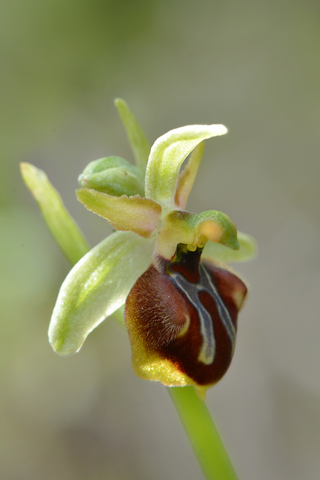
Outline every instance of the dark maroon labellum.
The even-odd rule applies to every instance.
[[[233,273],[212,263],[200,261],[202,249],[190,252],[185,245],[179,244],[174,259],[170,262],[160,258],[138,280],[132,289],[127,299],[125,316],[134,356],[134,348],[142,348],[149,353],[169,362],[199,386],[206,386],[216,383],[226,372],[231,362],[235,345],[237,325],[237,316],[247,292],[246,284]],[[141,341],[141,347],[133,344]]]

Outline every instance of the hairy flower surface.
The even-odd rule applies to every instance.
[[[226,133],[227,129],[222,125],[192,125],[171,130],[156,141],[147,155],[149,149],[145,137],[125,103],[118,99],[117,105],[136,157],[137,167],[118,157],[110,157],[90,163],[78,179],[82,187],[77,192],[77,198],[89,210],[107,219],[116,231],[87,253],[70,272],[61,287],[49,327],[49,341],[56,352],[71,355],[79,350],[88,334],[107,317],[125,304],[125,320],[131,344],[133,368],[138,376],[173,386],[193,385],[204,390],[222,377],[230,364],[234,350],[237,326],[237,317],[248,290],[243,281],[226,267],[225,262],[246,260],[255,253],[255,244],[252,237],[239,233],[230,218],[222,212],[211,210],[196,214],[184,210],[201,160],[204,140]],[[187,165],[181,166],[188,156]]]
[[[133,368],[138,375],[146,379],[158,380],[167,385],[194,385],[198,387],[206,387],[215,383],[222,377],[230,365],[235,345],[238,312],[242,305],[247,292],[245,284],[234,274],[209,262],[200,262],[201,250],[189,251],[185,245],[179,243],[175,257],[171,262],[159,257],[138,280],[130,292],[126,302],[125,317],[132,347]]]

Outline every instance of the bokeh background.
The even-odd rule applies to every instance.
[[[0,207],[0,478],[6,480],[152,480],[173,479],[196,480],[202,477],[164,387],[137,379],[131,371],[129,345],[125,330],[112,320],[103,323],[89,338],[80,353],[68,360],[53,354],[47,341],[47,327],[59,286],[70,268],[47,231],[34,203],[19,176],[19,161],[30,162],[45,170],[93,246],[111,232],[106,222],[86,211],[74,198],[78,175],[89,161],[112,154],[133,158],[113,104],[114,96],[124,97],[141,122],[151,142],[171,128],[194,123],[225,123],[230,134],[207,142],[204,159],[189,204],[189,210],[219,209],[230,215],[240,230],[253,234],[259,242],[259,258],[236,267],[251,286],[250,298],[240,317],[238,341],[234,361],[226,377],[208,393],[208,402],[241,480],[320,478],[320,386],[319,249],[320,161],[320,3],[315,0],[224,1],[148,0],[123,1],[115,0],[2,0],[0,7],[1,88]]]

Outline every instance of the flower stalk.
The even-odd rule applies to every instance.
[[[211,480],[237,480],[237,476],[230,461],[229,457],[218,432],[205,403],[196,393],[193,387],[175,387],[167,389],[176,408],[178,414],[206,479]]]

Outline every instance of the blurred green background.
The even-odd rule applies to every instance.
[[[208,402],[241,480],[320,478],[320,398],[319,357],[320,325],[318,302],[320,282],[319,225],[320,187],[320,3],[314,0],[227,1],[69,0],[3,0],[0,5],[1,88],[0,93],[1,154],[0,197],[0,294],[1,316],[0,353],[0,478],[6,480],[152,480],[173,479],[196,480],[202,477],[164,387],[137,379],[131,371],[129,343],[125,331],[113,321],[104,322],[89,338],[79,354],[64,360],[53,353],[47,341],[47,327],[58,290],[69,268],[46,229],[35,204],[19,176],[19,162],[28,161],[45,170],[93,246],[110,232],[107,222],[86,211],[74,198],[78,175],[90,160],[113,154],[132,157],[113,103],[114,96],[124,97],[144,127],[151,142],[171,128],[193,123],[225,123],[231,132],[227,136],[208,141],[202,165],[188,206],[191,211],[218,209],[228,213],[240,229],[257,237],[261,251],[257,260],[237,267],[251,287],[250,298],[240,317],[238,341],[234,361],[226,377],[208,393]]]

